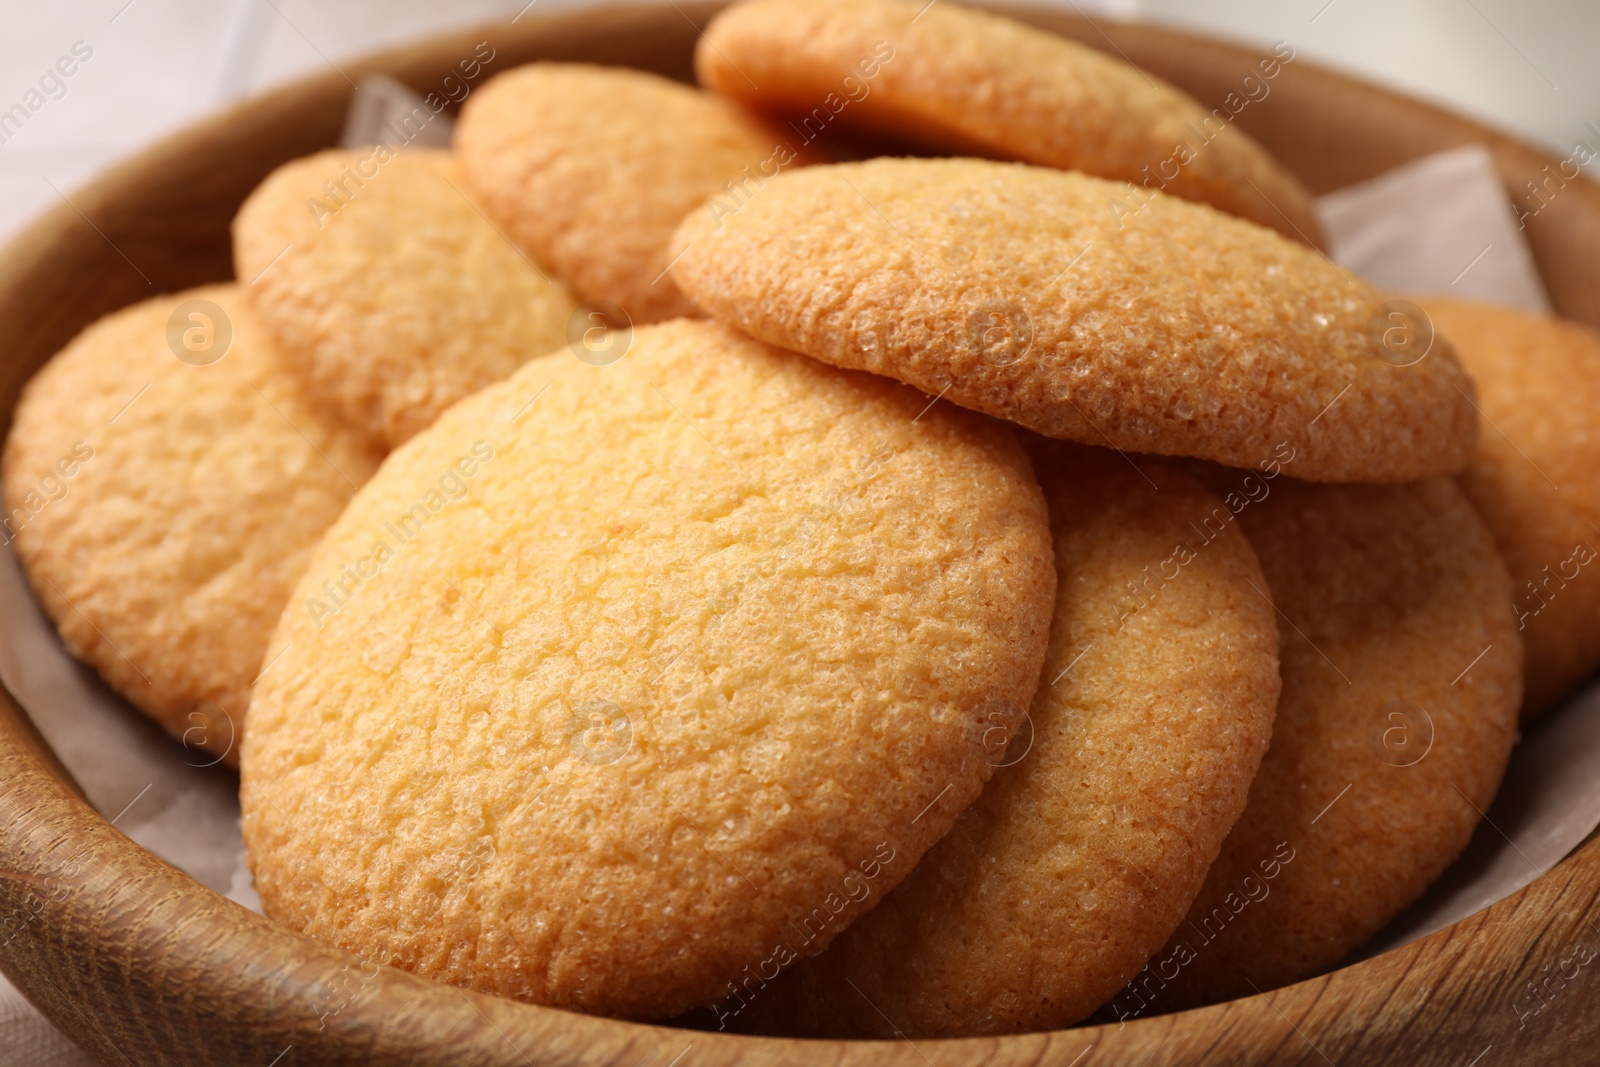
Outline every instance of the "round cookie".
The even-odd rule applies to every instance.
[[[467,174],[491,212],[515,239],[559,273],[581,299],[618,304],[635,324],[699,313],[665,274],[678,250],[669,243],[683,216],[717,197],[707,213],[715,220],[722,212],[733,213],[780,170],[806,162],[809,156],[792,145],[793,137],[767,125],[735,104],[692,87],[639,71],[574,64],[538,63],[513,69],[490,80],[466,101],[456,129],[455,149]]]
[[[798,170],[775,179],[741,211],[713,226],[702,212],[688,216],[676,241],[685,251],[672,270],[682,289],[713,316],[767,341],[842,366],[873,371],[1051,436],[1134,451],[1195,456],[1243,467],[1257,466],[1286,443],[1297,451],[1293,474],[1315,481],[1392,481],[1457,471],[1470,459],[1477,429],[1472,383],[1443,342],[1423,357],[1385,347],[1386,334],[1370,329],[1384,296],[1310,250],[1209,208],[1154,193],[1135,216],[1119,220],[1106,206],[1131,193],[1125,184],[1028,166],[973,160],[883,159]]]
[[[71,652],[94,668],[118,692],[181,740],[236,763],[238,734],[277,619],[317,540],[377,465],[378,457],[353,433],[311,405],[235,285],[218,285],[155,298],[110,314],[88,327],[39,371],[22,392],[4,451],[5,529],[43,606]]]
[[[1333,967],[1420,895],[1464,847],[1496,793],[1515,738],[1521,687],[1522,646],[1509,608],[1510,582],[1486,528],[1453,480],[1434,479],[1398,486],[1318,486],[1239,471],[1207,472],[1233,512],[1256,550],[1279,608],[1282,690],[1271,744],[1252,786],[1246,810],[1232,830],[1182,926],[1106,1008],[1112,1018],[1123,1019],[1237,997],[1291,983]]]
[[[696,48],[695,65],[701,84],[757,107],[791,118],[794,128],[814,138],[834,126],[877,133],[944,153],[1016,160],[1118,180],[1213,206],[1314,246],[1321,240],[1309,192],[1261,146],[1233,125],[1233,118],[1249,101],[1237,91],[1212,111],[1176,88],[1097,50],[1000,15],[949,2],[929,4],[921,0],[743,0],[714,17]],[[1264,58],[1243,72],[1247,92],[1264,91],[1293,49]]]
[[[1600,333],[1575,323],[1496,306],[1429,297],[1417,299],[1437,330],[1450,337],[1479,387],[1482,419],[1476,456],[1457,480],[1488,525],[1513,577],[1513,608],[1527,651],[1522,718],[1526,722],[1548,711],[1600,665],[1600,431],[1593,421],[1600,410]]]
[[[1058,596],[1041,686],[1025,723],[985,791],[897,889],[818,957],[798,964],[770,989],[738,990],[717,1006],[718,1022],[740,1028],[835,1037],[953,1037],[1063,1028],[1087,1016],[1133,975],[1177,927],[1238,814],[1268,741],[1279,691],[1276,619],[1255,554],[1237,528],[1223,529],[1207,543],[1197,523],[1224,507],[1220,499],[1166,462],[1139,457],[1139,471],[1114,452],[1034,439],[1033,460],[1049,503],[1059,577]]]
[[[374,960],[499,995],[608,1015],[664,1019],[719,996],[725,984],[812,924],[816,951],[904,875],[982,789],[997,734],[1014,730],[1038,684],[1055,588],[1047,512],[1027,459],[1007,428],[880,379],[837,371],[705,322],[681,321],[637,330],[625,359],[598,369],[572,360],[539,361],[461,404],[392,455],[324,539],[276,633],[292,650],[257,686],[243,757],[243,830],[261,901],[274,919]],[[872,894],[854,893],[870,868]]]
[[[394,150],[382,145],[370,149],[325,151],[278,167],[244,202],[233,224],[235,272],[307,389],[380,447],[391,448],[427,426],[451,403],[511,374],[523,362],[563,346],[574,306],[568,293],[499,231],[470,199],[457,163],[445,152],[427,149]]]

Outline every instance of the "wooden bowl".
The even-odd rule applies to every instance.
[[[734,1064],[1019,1065],[1350,1063],[1475,1064],[1588,1062],[1600,1040],[1600,965],[1583,966],[1600,948],[1600,842],[1591,842],[1537,882],[1479,914],[1407,947],[1282,990],[1200,1010],[1113,1025],[1003,1038],[952,1041],[810,1042],[746,1038],[589,1018],[462,991],[399,971],[364,965],[356,956],[285,930],[212,892],[128,840],[92,809],[9,694],[0,694],[0,967],[52,1021],[106,1064],[389,1065],[677,1064],[688,1067]],[[336,142],[356,76],[381,70],[429,93],[484,39],[497,51],[490,72],[542,57],[630,65],[688,79],[695,35],[717,5],[677,3],[537,16],[394,51],[246,102],[117,166],[25,231],[0,256],[0,410],[8,418],[21,386],[50,355],[93,319],[144,297],[230,277],[229,222],[242,199],[274,166]],[[1474,141],[1489,145],[1508,188],[1519,189],[1555,160],[1477,124],[1297,60],[1283,69],[1266,98],[1237,119],[1318,193],[1341,187],[1426,153]],[[1043,10],[1017,10],[1020,17],[1139,63],[1214,106],[1260,56],[1252,50],[1149,26],[1094,23]],[[1556,307],[1569,318],[1600,326],[1600,188],[1580,180],[1569,185],[1527,225],[1532,251]]]

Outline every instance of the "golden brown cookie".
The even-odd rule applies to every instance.
[[[714,195],[728,212],[754,195],[776,174],[809,159],[791,137],[720,97],[641,71],[574,64],[536,63],[494,77],[466,101],[457,127],[455,146],[468,177],[500,224],[540,260],[551,265],[582,300],[618,304],[635,324],[699,313],[665,274],[678,249],[669,245],[679,221],[703,204]]]
[[[106,316],[83,331],[31,380],[19,400],[3,457],[6,539],[14,545],[37,596],[70,650],[175,737],[236,763],[237,737],[274,625],[317,540],[378,463],[357,435],[311,405],[235,285],[217,285],[152,299]]]
[[[1512,575],[1514,609],[1526,648],[1526,677],[1522,713],[1525,722],[1549,710],[1600,665],[1600,426],[1600,334],[1579,324],[1502,307],[1430,297],[1417,299],[1435,329],[1450,338],[1479,385],[1482,419],[1476,457],[1458,481],[1489,526]]]
[[[993,780],[902,885],[817,958],[799,964],[769,988],[738,989],[716,1006],[720,1025],[831,1037],[948,1037],[1061,1028],[1088,1015],[1134,974],[1179,924],[1238,814],[1268,741],[1279,691],[1276,619],[1260,567],[1244,536],[1232,525],[1206,540],[1201,521],[1224,507],[1221,499],[1166,462],[1138,456],[1138,471],[1115,452],[1033,438],[1032,457],[1049,503],[1060,583],[1041,689]]]
[[[1046,507],[1025,455],[1007,428],[871,376],[843,373],[701,321],[639,328],[624,359],[600,369],[572,360],[538,361],[458,406],[394,453],[325,538],[276,634],[293,649],[258,685],[243,757],[244,834],[262,903],[274,919],[377,961],[504,996],[610,1015],[662,1019],[713,999],[749,964],[779,951],[817,951],[900,879],[982,789],[996,735],[1014,730],[1039,682],[1055,585]]]
[[[565,289],[506,237],[470,199],[456,162],[445,152],[421,148],[398,152],[382,145],[360,150],[329,150],[278,167],[243,204],[233,226],[236,274],[308,390],[382,448],[391,448],[427,426],[451,403],[511,374],[521,363],[564,346],[573,304]]]
[[[1136,208],[1147,189],[1206,203],[1311,245],[1321,242],[1309,192],[1260,145],[1234,126],[1234,116],[1270,92],[1270,82],[1294,53],[1287,44],[1241,71],[1242,84],[1213,110],[1143,71],[1094,49],[1008,18],[944,0],[743,0],[715,17],[696,46],[696,69],[703,85],[785,118],[808,141],[839,128],[879,133],[935,151],[1015,160],[1130,182],[1141,188],[1127,206]]]
[[[1287,443],[1298,454],[1292,474],[1316,481],[1392,481],[1457,471],[1470,459],[1478,425],[1471,382],[1444,342],[1420,358],[1371,326],[1385,298],[1312,251],[1206,207],[1156,194],[1135,218],[1119,221],[1105,208],[1129,187],[1076,174],[987,161],[884,159],[804,169],[780,176],[739,212],[713,225],[703,213],[691,214],[678,233],[685,251],[672,270],[685,292],[715,317],[767,341],[831,363],[895,377],[959,404],[1020,423],[1046,435],[1135,451],[1195,456],[1252,468]]]
[[[1211,470],[1208,474],[1256,549],[1279,609],[1282,689],[1272,740],[1247,802],[1182,927],[1106,1007],[1110,1017],[1124,1019],[1237,997],[1307,978],[1338,963],[1420,895],[1464,847],[1496,792],[1516,734],[1521,685],[1522,646],[1509,606],[1510,582],[1486,527],[1453,481],[1441,478],[1394,486],[1318,486],[1246,472]]]

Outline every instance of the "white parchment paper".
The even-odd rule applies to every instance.
[[[1532,312],[1547,313],[1552,309],[1513,210],[1488,151],[1483,145],[1469,145],[1420,158],[1369,180],[1319,198],[1316,211],[1329,241],[1331,258],[1385,290],[1505,304]]]
[[[454,121],[448,114],[432,112],[424,99],[397,80],[386,75],[372,74],[362,78],[351,101],[340,143],[342,148],[355,149],[383,143],[396,150],[410,145],[441,148],[448,148],[453,138]]]

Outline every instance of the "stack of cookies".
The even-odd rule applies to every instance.
[[[248,857],[268,916],[368,960],[539,1005],[758,1033],[845,1037],[991,1035],[1163,1012],[1267,990],[1332,968],[1417,897],[1462,849],[1495,794],[1521,724],[1550,709],[1600,664],[1600,436],[1600,337],[1577,325],[1500,309],[1382,293],[1324,259],[1308,192],[1218,110],[1109,57],[950,0],[743,0],[716,17],[698,44],[699,89],[624,70],[545,62],[505,72],[466,100],[453,149],[329,151],[281,166],[243,204],[233,228],[238,282],[157,298],[92,324],[37,375],[19,403],[4,457],[8,533],[66,645],[173,735],[239,766]]]

